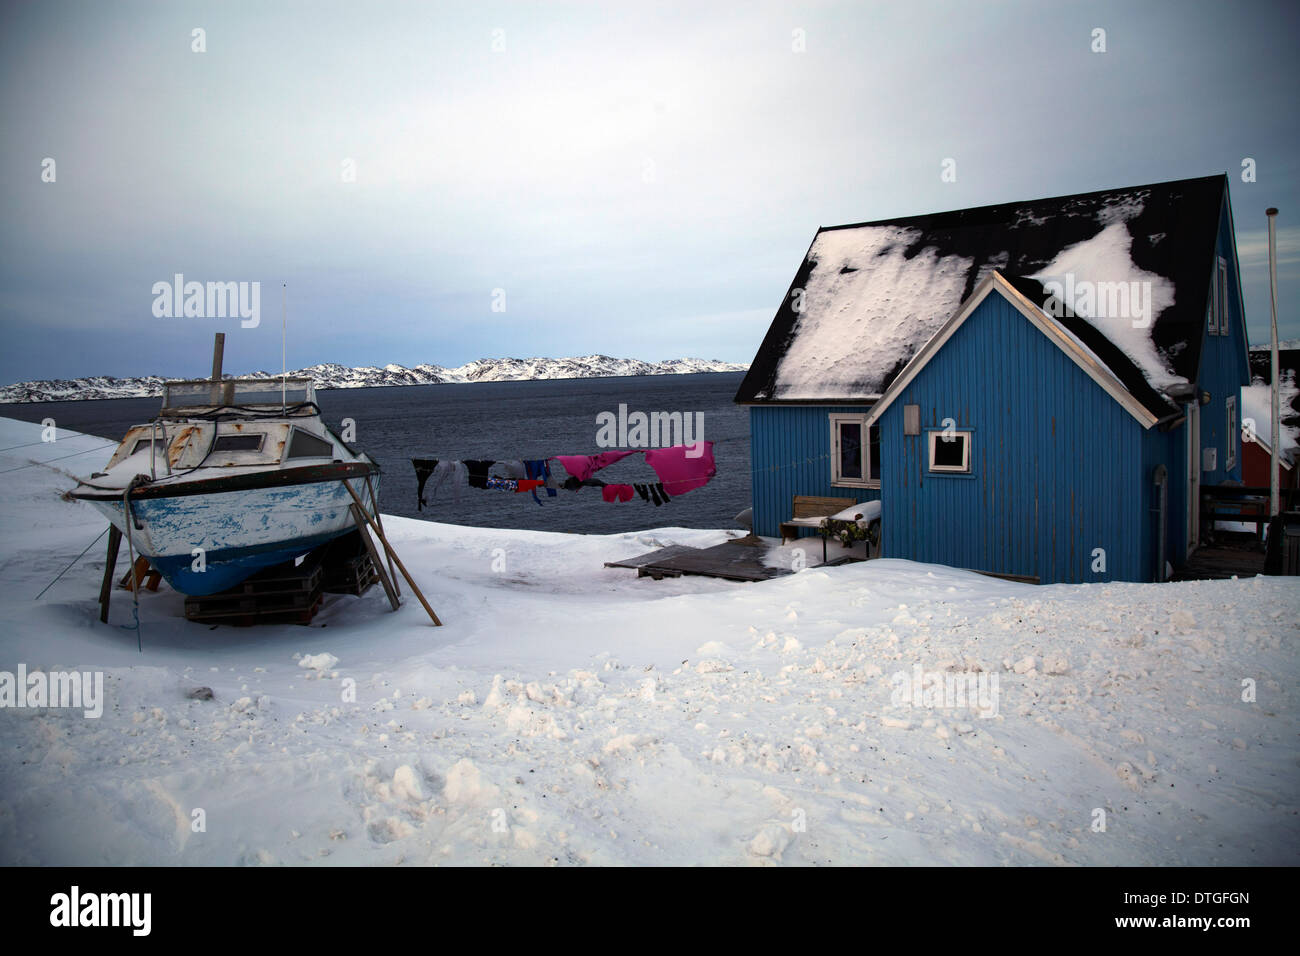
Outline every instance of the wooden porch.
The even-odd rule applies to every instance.
[[[650,577],[659,581],[666,577],[703,576],[743,582],[761,581],[795,573],[792,561],[779,555],[789,552],[775,540],[749,535],[732,539],[708,548],[675,545],[619,561],[605,562],[605,567],[636,569],[639,577]],[[829,559],[819,563],[808,561],[808,567],[827,567],[866,559],[861,548],[846,549],[834,542],[830,547]],[[807,553],[814,556],[821,549],[822,541],[811,539],[798,539],[811,545]]]

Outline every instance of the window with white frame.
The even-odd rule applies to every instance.
[[[1226,397],[1226,468],[1230,469],[1235,466],[1238,454],[1239,429],[1237,399],[1235,395]]]
[[[971,458],[972,432],[955,430],[935,430],[929,432],[929,472],[941,474],[969,474],[971,470]]]
[[[879,426],[867,427],[865,414],[832,413],[830,417],[831,439],[831,485],[846,487],[877,488],[880,484],[880,455]]]
[[[1228,301],[1229,297],[1228,284],[1228,270],[1226,258],[1220,257],[1217,260],[1217,267],[1215,280],[1217,288],[1216,300],[1218,304],[1219,311],[1217,324],[1219,334],[1224,335],[1228,334]]]
[[[1212,277],[1210,293],[1207,308],[1207,330],[1210,335],[1218,335],[1218,326],[1220,311],[1219,294],[1220,292],[1216,268]]]

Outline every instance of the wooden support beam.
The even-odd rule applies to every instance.
[[[368,495],[373,507],[373,513],[377,523],[380,535],[384,535],[384,531],[382,523],[382,517],[379,511],[377,500],[370,475],[365,478]],[[393,566],[392,558],[388,555],[388,570],[395,590],[400,598],[400,589],[398,585],[397,576]]]
[[[432,620],[435,626],[443,626],[441,622],[427,601],[395,551],[386,539],[374,521],[368,515],[362,501],[347,479],[342,479],[342,483],[354,500],[356,508],[353,515],[364,518],[384,546],[387,552]]]
[[[401,606],[392,583],[385,570],[380,556],[366,528],[366,522],[361,508],[354,503],[350,509],[360,537],[370,556],[394,612]]]
[[[105,572],[101,586],[99,601],[101,607],[100,618],[101,622],[107,623],[116,562],[122,536],[121,531],[114,525],[110,525]]]

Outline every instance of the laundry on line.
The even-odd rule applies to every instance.
[[[428,502],[426,495],[444,500],[457,500],[467,489],[508,491],[515,493],[531,492],[533,499],[540,505],[539,490],[544,489],[549,497],[555,497],[560,489],[575,491],[582,487],[600,487],[602,499],[607,502],[626,502],[638,497],[657,506],[670,502],[672,497],[706,485],[717,472],[711,440],[693,444],[654,449],[609,451],[591,455],[558,455],[543,459],[519,460],[411,458],[417,477],[417,509],[421,510]],[[657,476],[658,482],[628,483],[608,483],[591,476],[629,456],[641,454]]]

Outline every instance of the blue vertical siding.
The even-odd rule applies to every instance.
[[[857,502],[880,498],[880,490],[838,487],[831,484],[830,414],[838,412],[865,414],[870,406],[840,406],[753,406],[750,410],[751,435],[752,491],[755,534],[774,537],[779,534],[779,523],[792,517],[792,499],[796,495],[854,498]]]
[[[1143,548],[1143,427],[999,294],[989,295],[882,417],[883,554],[1003,574],[1035,576],[1043,583],[1150,579],[1153,562]],[[925,428],[942,428],[945,417],[973,431],[971,477],[929,474]],[[913,438],[902,434],[903,405],[920,404],[923,435]],[[1105,571],[1092,571],[1097,547],[1105,551]]]
[[[1143,513],[1142,559],[1144,567],[1150,570],[1149,580],[1159,580],[1157,536],[1160,532],[1159,501],[1154,479],[1156,468],[1163,463],[1168,473],[1168,494],[1164,529],[1166,563],[1176,568],[1185,560],[1187,552],[1187,519],[1188,497],[1187,449],[1188,425],[1184,422],[1166,431],[1154,426],[1145,432],[1142,439],[1143,469],[1142,477]]]
[[[1226,334],[1209,334],[1207,321],[1202,323],[1203,342],[1197,383],[1200,390],[1209,392],[1211,399],[1201,410],[1201,448],[1218,448],[1217,469],[1202,474],[1202,483],[1218,484],[1228,480],[1241,480],[1242,470],[1240,440],[1237,444],[1237,460],[1231,469],[1226,467],[1227,441],[1227,422],[1226,399],[1230,396],[1237,396],[1238,421],[1241,417],[1240,386],[1249,383],[1249,361],[1242,334],[1244,318],[1239,307],[1239,281],[1231,223],[1226,197],[1221,210],[1215,255],[1207,266],[1207,288],[1211,291],[1218,257],[1226,259],[1228,270],[1228,291],[1226,313],[1228,325]]]

